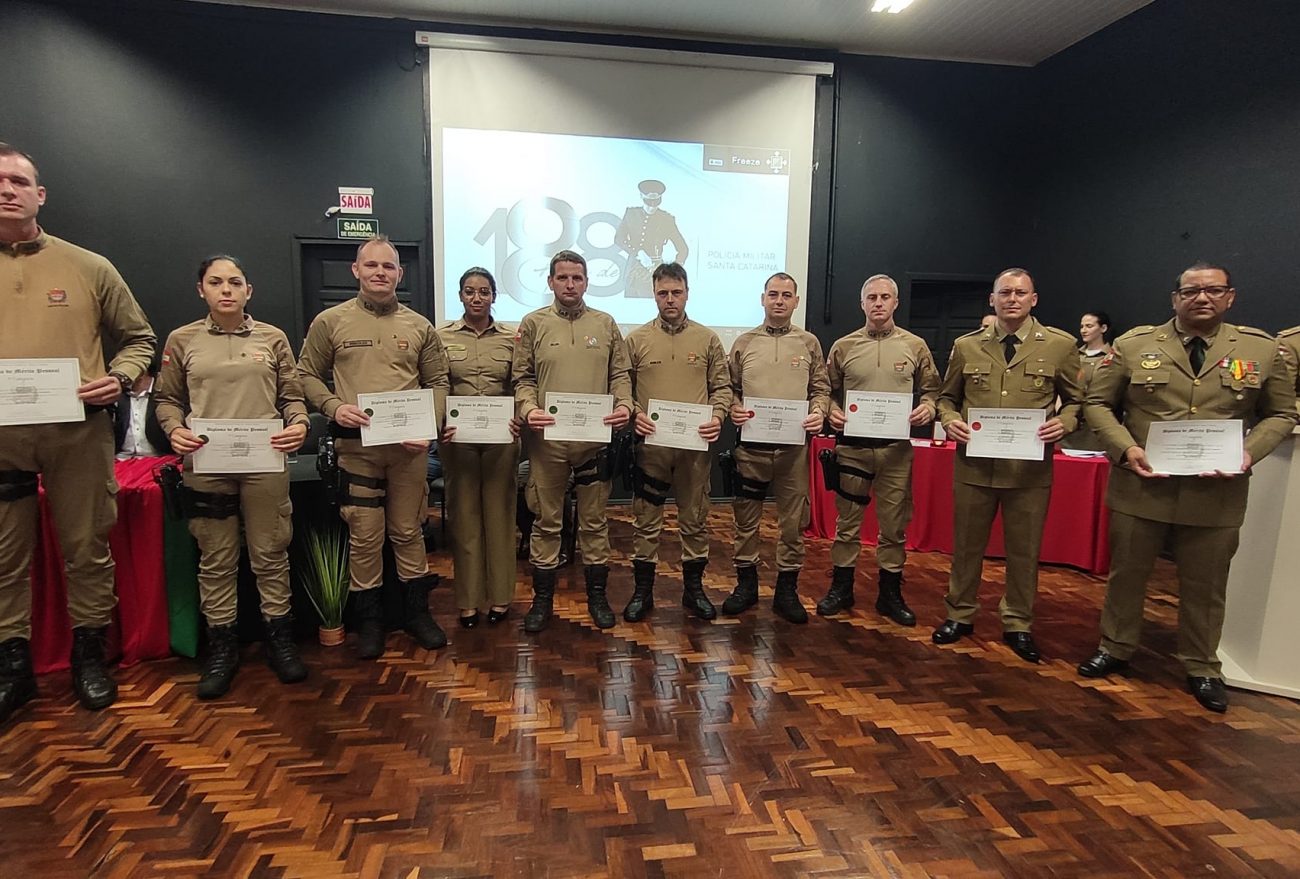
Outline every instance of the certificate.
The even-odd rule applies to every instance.
[[[85,421],[85,406],[76,393],[81,383],[79,361],[74,358],[42,358],[38,359],[0,359],[0,425],[20,425],[71,422]]]
[[[432,440],[436,434],[433,390],[428,388],[394,392],[358,394],[358,405],[370,417],[370,425],[360,427],[362,447],[393,444],[409,441]]]
[[[1207,421],[1200,420],[1154,423],[1150,425],[1145,451],[1149,465],[1157,473],[1172,475],[1194,475],[1211,472],[1240,473],[1243,461],[1243,422],[1239,419]]]
[[[966,457],[1044,461],[1045,444],[1037,435],[1038,428],[1044,423],[1047,412],[1043,409],[987,408],[971,408],[967,414],[972,437],[966,448]]]
[[[713,419],[713,407],[707,404],[695,404],[649,399],[646,415],[655,423],[655,432],[645,438],[645,444],[679,449],[708,451],[708,443],[700,436],[699,427]]]
[[[277,419],[214,419],[192,418],[188,428],[204,442],[203,447],[191,455],[193,472],[197,474],[238,474],[283,472],[285,468],[285,455],[271,447],[271,437],[283,429],[283,422]]]
[[[515,398],[508,396],[448,396],[447,401],[447,411],[446,426],[457,429],[451,442],[477,444],[509,444],[515,441],[508,426],[514,414]]]
[[[568,394],[548,392],[545,396],[545,411],[555,418],[556,424],[544,427],[543,438],[549,441],[568,441],[608,443],[612,436],[612,427],[603,423],[603,418],[613,412],[613,396],[606,394]]]
[[[747,397],[744,402],[750,417],[741,428],[742,441],[786,445],[803,445],[808,435],[802,424],[809,414],[809,401]]]
[[[845,436],[890,439],[906,439],[910,437],[911,427],[909,417],[913,408],[911,394],[907,393],[845,390],[845,426],[843,432]]]

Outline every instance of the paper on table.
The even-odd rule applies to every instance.
[[[966,448],[966,457],[1040,461],[1044,460],[1045,449],[1043,441],[1037,437],[1037,430],[1045,421],[1047,412],[1042,409],[989,408],[971,408],[968,412],[968,421],[971,431],[971,439]]]
[[[370,418],[370,425],[361,427],[361,440],[364,447],[434,439],[436,432],[433,389],[413,389],[404,391],[358,394],[358,405]]]
[[[80,365],[76,358],[33,358],[29,359],[0,359],[0,424],[13,426],[31,424],[83,422],[86,416],[84,403],[77,397],[77,389],[80,385]]]
[[[912,409],[912,395],[907,393],[845,390],[845,426],[843,432],[845,436],[887,439],[905,439],[910,437],[911,427],[909,419]]]
[[[609,442],[612,436],[612,427],[603,423],[604,417],[611,414],[613,409],[613,395],[567,394],[547,392],[545,402],[546,411],[556,419],[556,424],[544,427],[543,436],[547,441]]]
[[[809,413],[809,401],[752,397],[745,397],[744,402],[750,417],[741,428],[742,441],[786,445],[803,445],[808,435],[802,424]]]
[[[695,404],[649,399],[647,413],[651,421],[655,422],[655,432],[645,438],[646,445],[659,446],[689,450],[708,450],[708,444],[699,433],[699,427],[712,419],[712,407],[707,404]]]
[[[204,442],[203,447],[192,454],[193,472],[197,474],[239,474],[284,472],[285,467],[285,455],[271,447],[271,437],[283,429],[283,422],[278,419],[214,419],[192,418],[188,428]]]
[[[1243,422],[1239,419],[1203,420],[1153,423],[1150,427],[1145,448],[1148,463],[1155,472],[1170,475],[1194,475],[1211,472],[1239,473],[1243,462]]]
[[[514,398],[507,396],[448,396],[446,426],[457,428],[451,442],[478,444],[510,444],[514,439],[508,427],[514,413]]]

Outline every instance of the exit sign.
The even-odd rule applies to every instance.
[[[337,238],[342,239],[366,239],[376,236],[380,233],[379,219],[371,218],[336,218],[337,230]]]
[[[370,215],[373,211],[373,198],[374,192],[373,188],[351,187],[338,187],[340,213],[349,214]]]

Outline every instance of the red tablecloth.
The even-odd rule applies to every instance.
[[[118,598],[112,640],[120,651],[122,665],[169,655],[169,631],[163,548],[163,510],[161,492],[151,473],[162,459],[144,458],[117,462],[114,469],[118,483],[118,520],[110,536],[111,551],[116,564],[115,585]],[[40,674],[68,668],[71,642],[71,626],[67,611],[67,588],[57,536],[42,487],[39,499],[40,521],[32,568],[32,648],[36,672]]]
[[[1108,510],[1104,502],[1110,466],[1105,458],[1073,458],[1059,453],[1054,459],[1054,480],[1040,556],[1043,563],[1068,565],[1104,576],[1109,567]],[[953,509],[952,486],[956,449],[950,442],[944,446],[917,445],[914,449],[913,482],[914,518],[907,531],[908,550],[953,552]],[[806,536],[833,539],[836,521],[835,496],[824,489],[818,451],[835,447],[833,438],[815,436],[810,455],[811,520]],[[1005,557],[1000,512],[993,526],[986,554],[995,557]],[[878,528],[872,503],[865,512],[862,533],[863,544],[876,544]]]

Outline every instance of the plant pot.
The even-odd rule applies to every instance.
[[[327,628],[321,625],[318,630],[319,643],[323,646],[331,647],[341,645],[345,639],[345,632],[342,626],[335,628]]]

